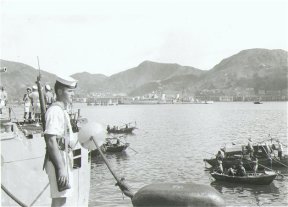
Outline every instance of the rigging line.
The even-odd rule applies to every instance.
[[[48,187],[49,186],[49,182],[48,185],[47,183],[43,190],[39,193],[30,205],[31,206],[33,206],[40,197]]]
[[[29,158],[20,160],[16,160],[4,162],[2,163],[11,163],[15,162],[24,161],[36,159],[42,158],[45,156],[38,156],[40,157]]]
[[[128,148],[129,148],[135,152],[138,153],[137,151],[132,148],[133,147],[128,146]],[[121,143],[125,145],[127,143],[121,142],[123,141],[119,140]]]
[[[21,201],[10,192],[5,186],[1,184],[1,189],[11,198],[18,204],[22,207],[28,207],[28,205],[27,205]]]

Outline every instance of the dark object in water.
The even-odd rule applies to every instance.
[[[157,183],[151,184],[146,186],[142,188],[133,196],[132,201],[134,207],[138,207],[142,206],[149,207],[166,207],[170,206],[185,207],[214,206],[221,207],[225,206],[225,201],[221,197],[219,193],[213,188],[207,185],[203,185],[194,183]]]
[[[254,104],[263,104],[263,103],[259,101],[255,101]]]
[[[126,150],[127,146],[128,148],[130,144],[125,141],[126,142],[122,141],[121,141],[120,137],[115,137],[111,138],[106,138],[106,142],[102,145],[102,150],[103,148],[105,152],[121,152],[125,150]]]
[[[231,176],[224,174],[220,174],[216,172],[211,173],[211,175],[214,179],[218,181],[222,181],[234,183],[243,183],[255,185],[268,185],[272,183],[275,178],[276,178],[277,174],[273,172],[255,173],[257,174],[251,173],[250,173],[245,176]]]
[[[127,127],[129,128],[123,127],[125,128],[116,129],[118,128],[107,128],[107,132],[109,133],[122,134],[120,133],[125,134],[125,133],[127,134],[132,133],[135,128],[136,130],[136,127]]]

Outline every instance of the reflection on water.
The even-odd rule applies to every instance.
[[[236,184],[224,182],[218,182],[214,181],[212,182],[211,183],[211,187],[212,186],[222,194],[223,194],[226,201],[226,203],[228,199],[232,201],[234,197],[234,195],[239,198],[245,198],[245,200],[249,202],[244,204],[242,200],[241,204],[247,205],[253,203],[257,204],[258,206],[261,205],[266,205],[270,202],[266,203],[269,196],[277,196],[275,197],[276,201],[279,194],[279,188],[275,186],[274,182],[269,185],[258,185],[240,184]],[[250,201],[251,199],[253,200],[254,198],[254,201]],[[228,195],[230,196],[225,196]]]
[[[207,153],[216,153],[221,145],[233,142],[238,144],[245,143],[250,136],[255,142],[267,139],[268,134],[279,139],[287,145],[287,108],[286,103],[270,103],[258,105],[251,103],[218,103],[203,105],[199,104],[175,105],[127,105],[108,107],[84,107],[80,110],[83,116],[103,124],[117,125],[133,121],[137,122],[137,129],[134,134],[127,136],[127,141],[137,153],[128,148],[125,153],[106,155],[112,167],[120,177],[125,177],[126,181],[135,192],[145,185],[157,182],[195,182],[212,186],[222,194],[228,206],[287,206],[288,182],[287,178],[274,180],[272,184],[267,186],[252,186],[228,184],[219,184],[214,182],[208,171],[206,171],[203,159],[212,157]],[[115,181],[102,160],[98,158],[92,158],[91,186],[89,206],[116,207],[132,207],[131,200],[123,197],[121,192],[115,185]],[[288,173],[280,171],[284,174]]]

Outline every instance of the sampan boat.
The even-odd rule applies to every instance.
[[[245,176],[232,176],[225,174],[220,174],[216,172],[214,172],[210,173],[213,178],[218,181],[223,181],[232,183],[236,183],[258,185],[267,185],[271,184],[276,177],[278,175],[274,172],[265,172],[264,170],[264,173],[247,173],[247,175]]]

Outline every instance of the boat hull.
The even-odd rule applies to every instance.
[[[216,173],[211,173],[211,175],[215,180],[219,181],[223,181],[233,183],[242,183],[256,185],[267,185],[271,184],[276,177],[277,175],[276,173],[272,174],[264,174],[264,173],[253,175],[252,174],[248,176],[230,176],[222,174]]]
[[[121,152],[125,150],[126,150],[129,145],[127,142],[125,145],[118,146],[114,147],[109,146],[108,148],[107,146],[105,151],[109,153],[117,152]]]
[[[127,134],[132,133],[135,128],[136,127],[130,127],[132,128],[128,128],[116,129],[107,129],[108,134],[109,133],[120,134],[125,134],[126,133]]]
[[[271,160],[267,158],[258,158],[258,169],[264,169],[263,165],[264,166],[267,168],[282,167],[286,167],[288,163],[288,158],[287,156],[280,160],[275,158]],[[229,168],[233,166],[233,165],[237,165],[240,161],[240,159],[243,163],[244,168],[248,170],[253,170],[253,165],[251,160],[244,159],[228,158],[224,158],[222,162],[223,169],[224,168]],[[217,167],[218,165],[218,161],[215,159],[204,159],[204,161],[211,165],[213,167]]]

